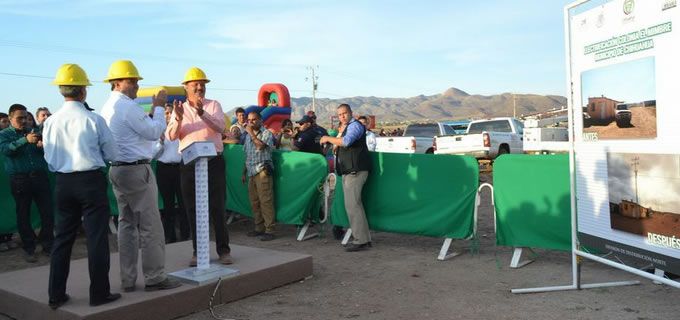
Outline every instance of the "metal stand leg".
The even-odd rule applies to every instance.
[[[656,268],[655,267],[654,272],[655,276],[662,277],[664,277],[665,273],[664,270],[663,270]],[[654,284],[663,284],[659,281],[655,281],[657,280],[653,281]]]
[[[317,232],[312,233],[308,235],[306,235],[306,233],[311,225],[310,221],[307,221],[301,229],[297,237],[297,241],[303,241],[319,236],[319,233]]]
[[[344,238],[343,238],[341,243],[343,246],[348,244],[346,243],[348,243],[352,233],[352,229],[350,228],[349,227],[345,233]]]
[[[514,250],[510,265],[510,268],[520,268],[534,261],[535,260],[528,259],[524,261],[520,262],[524,247],[515,247]],[[527,248],[527,249],[533,253],[533,251],[529,248]]]
[[[110,230],[113,235],[117,235],[117,228],[115,223],[113,219],[117,219],[119,217],[115,216],[117,217],[111,217],[109,220],[109,226]]]
[[[228,218],[227,216],[226,224],[229,225],[233,222],[235,218],[235,214],[232,212],[230,212]]]
[[[461,254],[463,252],[456,252],[456,251],[449,253],[448,254],[450,246],[453,240],[452,238],[445,238],[444,242],[440,250],[439,254],[437,258],[438,260],[443,261],[450,259]]]

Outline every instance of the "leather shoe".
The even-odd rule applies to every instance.
[[[225,253],[224,254],[220,254],[218,261],[222,264],[227,265],[233,264],[233,261],[230,255],[231,254]]]
[[[176,288],[182,285],[179,281],[170,278],[166,278],[166,279],[156,284],[152,285],[146,285],[145,287],[145,291],[150,291],[167,290]]]
[[[264,232],[256,231],[257,230],[252,230],[246,233],[247,238],[248,237],[256,237],[260,236],[264,234]]]
[[[197,265],[197,256],[193,255],[191,259],[189,265],[191,267],[196,267]]]
[[[124,286],[123,291],[128,293],[130,292],[134,292],[136,290],[136,286],[135,285],[131,285],[133,286],[125,287]]]
[[[24,260],[29,263],[35,263],[39,260],[38,259],[34,252],[25,252],[24,255]]]
[[[117,293],[110,293],[108,296],[100,300],[90,300],[90,306],[98,306],[106,304],[117,300],[121,298],[121,294]]]
[[[346,252],[353,252],[365,250],[372,246],[370,241],[366,243],[360,244],[355,244],[353,243],[348,245],[345,249]]]
[[[54,300],[50,300],[48,304],[51,309],[55,310],[63,305],[68,301],[69,301],[70,297],[68,294],[65,294],[63,298],[61,299]]]
[[[260,241],[270,241],[275,239],[277,237],[274,234],[270,233],[263,233],[260,237]]]

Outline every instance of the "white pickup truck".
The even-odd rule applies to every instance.
[[[437,123],[411,124],[406,127],[403,136],[397,137],[376,137],[376,152],[403,153],[433,153],[433,140],[436,135],[447,135],[455,133],[454,129],[449,125],[439,122]]]
[[[523,133],[523,125],[519,120],[508,117],[501,117],[484,120],[478,120],[470,122],[466,134],[462,135],[436,136],[434,142],[435,154],[461,154],[472,155],[479,159],[494,159],[499,155],[509,153],[523,153],[523,147],[522,137]]]
[[[562,127],[543,128],[533,127],[529,128],[525,127],[523,137],[523,145],[524,153],[531,154],[544,154],[567,153],[570,147],[568,133],[568,128]]]

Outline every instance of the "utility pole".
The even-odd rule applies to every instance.
[[[636,194],[635,203],[639,204],[638,189],[638,169],[640,157],[636,156],[632,159],[631,163],[634,168],[635,180],[635,192]]]
[[[516,101],[515,97],[516,97],[514,93],[513,94],[513,118],[516,118]]]
[[[315,99],[316,93],[318,86],[318,77],[315,72],[318,70],[318,65],[315,66],[308,66],[307,69],[311,71],[312,92],[312,110],[315,114],[316,113],[315,106]],[[309,81],[310,79],[309,77],[304,80]]]

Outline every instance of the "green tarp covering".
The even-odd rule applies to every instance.
[[[364,187],[362,197],[371,230],[463,239],[472,235],[474,222],[473,218],[475,198],[478,186],[479,176],[478,164],[474,158],[466,156],[417,154],[372,153],[373,168]],[[345,210],[341,179],[338,179],[332,208],[331,221],[334,225],[349,226]]]
[[[319,210],[322,201],[321,184],[326,178],[328,171],[327,161],[323,156],[316,154],[275,150],[272,155],[274,166],[274,191],[276,219],[277,223],[302,225],[309,217],[318,222]],[[242,145],[225,145],[224,154],[226,160],[227,188],[227,209],[252,217],[252,213],[248,196],[247,183],[243,184],[241,180],[245,161],[245,156]]]
[[[497,159],[493,166],[493,175],[494,195],[496,214],[496,241],[498,245],[521,247],[531,247],[562,250],[571,250],[571,221],[569,159],[567,154],[555,155],[513,155],[507,154]]]
[[[317,221],[322,198],[320,184],[325,180],[328,170],[326,159],[320,155],[298,152],[274,151],[273,156],[275,171],[275,206],[277,222],[285,224],[303,224],[308,216]],[[241,177],[244,164],[244,155],[242,145],[225,145],[225,163],[227,171],[227,208],[245,215],[252,217],[250,205],[248,198],[247,185],[241,183]],[[16,232],[15,204],[10,191],[9,180],[4,170],[0,170],[0,233],[9,233]],[[116,200],[109,182],[108,189],[109,201],[112,215],[118,215]],[[32,223],[36,228],[41,224],[34,204]],[[162,204],[160,194],[158,200],[161,210]],[[54,174],[50,174],[50,179],[54,181]],[[152,166],[155,172],[155,162],[152,162]],[[4,159],[0,156],[0,165]]]

